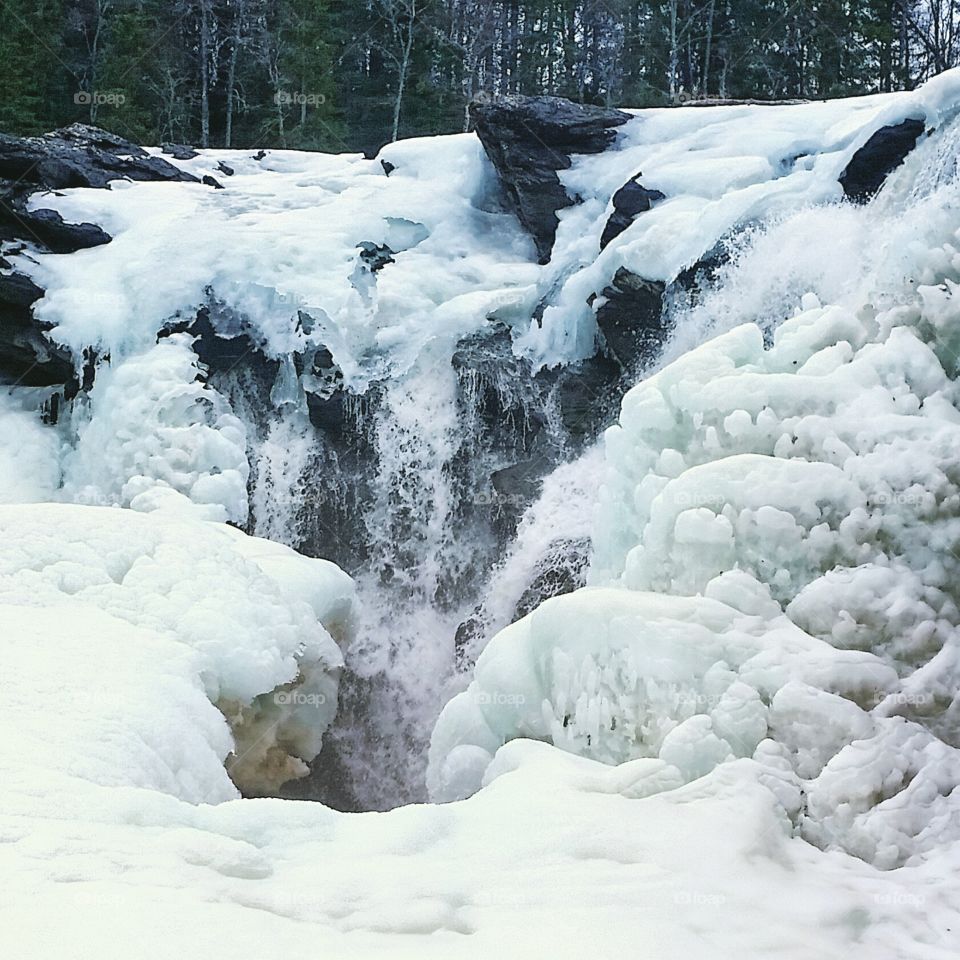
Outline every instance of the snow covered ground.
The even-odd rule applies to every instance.
[[[107,247],[38,259],[29,268],[49,292],[38,309],[71,347],[105,346],[114,360],[68,429],[41,426],[23,390],[0,398],[0,731],[0,951],[18,958],[203,956],[600,957],[947,960],[960,946],[960,598],[958,584],[960,192],[956,160],[960,75],[947,75],[915,94],[823,105],[639,113],[615,152],[578,161],[565,177],[586,201],[563,214],[554,261],[541,269],[514,221],[489,205],[489,169],[471,136],[391,146],[392,176],[358,157],[204,155],[186,165],[212,172],[221,158],[237,170],[224,192],[183,184],[132,184],[49,199],[69,219],[95,220],[117,238]],[[226,768],[248,793],[270,793],[315,754],[335,709],[337,680],[356,613],[352,582],[337,569],[227,526],[246,515],[244,430],[224,399],[198,382],[186,337],[154,342],[160,323],[213,297],[251,324],[274,355],[325,342],[353,382],[412,369],[425,345],[459,338],[493,313],[515,324],[518,347],[549,359],[576,356],[592,333],[582,303],[621,265],[667,279],[744,219],[755,223],[711,296],[678,316],[671,363],[632,389],[607,440],[590,588],[550,601],[494,638],[479,660],[472,685],[444,709],[431,746],[430,790],[440,802],[352,816],[309,802],[240,798]],[[877,126],[917,115],[936,130],[868,208],[808,206],[838,199],[837,174]],[[595,258],[611,193],[642,167],[645,185],[669,196]],[[387,242],[400,253],[371,288],[358,280],[356,242]],[[541,326],[524,325],[542,291],[560,289]]]

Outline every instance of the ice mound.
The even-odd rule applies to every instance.
[[[58,499],[89,504],[115,504],[147,512],[162,505],[192,512],[205,519],[244,522],[247,517],[247,481],[249,472],[244,424],[233,415],[225,398],[200,381],[201,369],[187,336],[174,334],[140,355],[101,367],[88,399],[76,405],[72,414],[76,442],[64,457],[64,483]]]
[[[498,746],[515,737],[531,737],[605,763],[655,759],[665,783],[690,781],[734,759],[748,757],[787,776],[804,793],[792,820],[797,833],[826,848],[841,848],[884,868],[911,863],[960,836],[960,610],[957,512],[960,498],[956,289],[960,283],[959,191],[955,180],[899,211],[895,226],[863,247],[825,243],[820,258],[851,256],[850,282],[832,304],[810,292],[778,326],[743,323],[674,361],[625,395],[619,423],[606,433],[607,479],[601,492],[590,588],[553,600],[496,636],[478,661],[472,685],[441,714],[431,743],[430,790],[436,800],[468,796],[482,784]],[[807,214],[769,227],[788,249],[792,230]],[[860,236],[879,224],[880,211],[859,211]],[[698,309],[701,322],[719,309],[708,301]]]
[[[247,794],[272,793],[284,781],[304,774],[336,712],[338,679],[343,660],[336,639],[347,641],[354,620],[353,582],[330,562],[305,558],[280,545],[258,540],[226,526],[168,512],[145,514],[116,508],[44,504],[0,508],[0,601],[19,615],[8,632],[16,637],[18,624],[42,610],[59,619],[60,629],[44,642],[52,644],[75,627],[85,635],[109,619],[110,650],[117,649],[127,624],[131,648],[142,637],[170,652],[173,662],[189,664],[192,684],[226,715],[235,744],[226,764],[235,783]],[[99,668],[109,683],[117,682],[108,653]],[[219,750],[228,740],[226,732],[212,743]]]

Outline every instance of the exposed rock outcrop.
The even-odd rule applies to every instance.
[[[845,195],[856,202],[866,202],[878,192],[889,175],[904,162],[905,158],[914,148],[925,129],[924,121],[917,119],[908,119],[899,124],[883,127],[871,136],[865,144],[855,154],[839,179]]]
[[[31,311],[32,304],[43,295],[43,291],[27,277],[10,271],[10,264],[0,256],[0,382],[18,384],[24,386],[50,386],[69,383],[74,374],[74,366],[67,351],[48,340],[39,325],[34,322]]]
[[[473,102],[470,106],[470,118],[521,223],[534,239],[541,264],[549,261],[559,221],[556,212],[575,203],[562,186],[556,171],[570,168],[572,154],[599,154],[612,144],[616,136],[615,129],[631,119],[630,115],[621,111],[576,103],[557,97],[502,96],[494,99]]]
[[[196,182],[196,178],[158,157],[151,156],[139,146],[98,128],[82,124],[74,124],[39,137],[21,138],[0,135],[0,178],[49,190],[65,189],[75,187],[107,187],[110,181],[118,179],[149,181],[163,180]]]
[[[665,199],[665,195],[661,191],[645,189],[637,180],[642,174],[638,173],[615,193],[612,199],[613,212],[607,222],[601,237],[600,246],[601,251],[614,239],[630,226],[635,218],[640,214],[649,211],[653,203]]]
[[[75,124],[39,137],[21,138],[0,135],[0,242],[5,256],[34,252],[70,253],[110,242],[110,236],[94,223],[66,223],[58,212],[30,204],[37,194],[77,187],[107,188],[111,181],[119,179],[196,182],[196,178],[124,139],[89,125]],[[17,272],[10,261],[0,257],[0,381],[28,386],[66,386],[67,394],[79,388],[74,363],[67,351],[47,338],[45,328],[32,318],[32,305],[43,296],[43,290],[27,277]]]
[[[596,312],[596,318],[606,352],[626,371],[634,368],[640,359],[652,356],[664,341],[663,314],[665,286],[663,282],[644,279],[621,267],[616,273],[611,284],[602,291],[602,301]]]

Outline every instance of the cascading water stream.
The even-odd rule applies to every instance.
[[[562,566],[563,557],[551,557],[550,545],[558,530],[582,533],[563,545],[579,550],[568,589],[576,585],[585,560],[588,477],[584,470],[546,481],[543,507],[522,522],[517,544],[506,559],[515,524],[504,519],[508,512],[519,513],[520,494],[498,494],[490,478],[514,466],[537,441],[557,461],[570,446],[548,391],[531,389],[495,363],[482,370],[454,365],[459,342],[439,339],[428,345],[411,369],[375,386],[365,397],[348,396],[345,432],[351,440],[339,448],[311,422],[306,399],[292,368],[280,362],[266,384],[244,373],[216,383],[246,425],[251,448],[250,532],[316,554],[332,557],[355,577],[361,606],[355,641],[346,649],[338,715],[308,781],[289,785],[290,794],[353,809],[381,809],[425,799],[426,746],[439,710],[465,683],[466,672],[488,636],[510,621],[545,557]],[[491,403],[499,413],[491,432]],[[459,634],[466,622],[473,626],[465,639]]]

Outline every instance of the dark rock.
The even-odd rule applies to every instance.
[[[394,251],[387,245],[378,245],[368,241],[363,241],[356,245],[361,250],[359,258],[372,273],[376,273],[385,266],[395,262],[393,258]]]
[[[68,351],[50,342],[32,322],[23,320],[22,315],[12,314],[5,305],[0,304],[0,382],[9,385],[40,387],[63,385],[71,381],[75,374],[73,363]]]
[[[459,624],[455,633],[454,643],[456,663],[459,669],[467,669],[470,665],[472,652],[477,641],[483,637],[485,629],[482,617],[475,613]]]
[[[386,176],[390,177],[390,174],[396,169],[396,165],[385,159],[381,159],[380,162]]]
[[[470,104],[470,118],[518,218],[535,242],[540,263],[549,261],[559,221],[557,211],[573,204],[560,182],[557,171],[569,168],[573,154],[592,154],[604,151],[616,139],[615,129],[632,118],[621,111],[574,103],[559,97],[503,96]]]
[[[539,493],[543,478],[549,471],[552,465],[551,461],[544,456],[538,456],[496,471],[491,474],[491,480],[495,494],[490,500],[494,505],[501,504],[508,506],[525,505],[531,503]]]
[[[25,201],[18,200],[0,204],[0,227],[10,236],[21,237],[37,241],[53,253],[68,253],[109,243],[112,238],[99,227],[90,223],[66,223],[58,212],[47,209],[28,210]]]
[[[634,370],[638,363],[653,358],[665,339],[663,315],[665,284],[659,281],[646,280],[621,267],[616,273],[610,286],[601,291],[605,301],[596,311],[596,318],[606,352],[626,371]]]
[[[729,246],[722,241],[704,255],[693,265],[684,269],[677,275],[676,284],[684,290],[698,293],[715,281],[722,267],[729,262],[731,254]]]
[[[866,202],[877,193],[891,172],[901,165],[907,156],[914,148],[925,127],[924,121],[917,119],[908,119],[899,124],[881,128],[855,153],[839,180],[846,197],[857,202]]]
[[[210,315],[210,307],[204,306],[198,310],[196,316],[167,324],[158,334],[158,340],[175,333],[186,333],[195,338],[193,348],[198,358],[211,374],[224,375],[235,369],[243,362],[247,371],[255,370],[256,374],[264,383],[271,384],[276,377],[279,362],[266,357],[246,331],[239,331],[233,336],[225,335],[216,329]]]
[[[541,371],[537,377],[548,377],[553,380],[552,394],[557,404],[563,426],[574,442],[584,442],[596,437],[599,431],[611,422],[614,417],[624,390],[621,365],[603,353],[598,353],[594,357],[547,372]]]
[[[0,273],[0,303],[21,308],[27,308],[44,296],[44,291],[30,278],[14,271],[6,260],[0,257],[0,270],[11,270],[11,273]]]
[[[45,135],[45,138],[54,138],[85,149],[91,147],[101,151],[115,154],[119,156],[129,156],[143,158],[150,156],[146,150],[140,146],[115,134],[94,126],[78,122],[59,129]]]
[[[614,239],[630,226],[636,216],[649,210],[654,202],[665,199],[665,195],[657,190],[648,190],[638,183],[637,178],[642,174],[638,174],[613,194],[613,211],[605,226],[600,243],[601,251]]]
[[[514,620],[520,619],[528,614],[549,598],[573,592],[585,585],[587,565],[589,561],[590,543],[588,539],[576,539],[560,538],[552,543],[547,553],[541,558],[536,575],[519,600],[514,612]]]
[[[43,291],[31,280],[19,273],[0,273],[0,383],[42,387],[66,384],[75,377],[74,365],[68,351],[48,340],[40,326],[33,321],[30,306],[43,295]],[[7,268],[6,261],[0,260],[0,268]]]
[[[199,156],[198,152],[188,145],[166,142],[161,144],[161,151],[177,160],[185,161],[193,159]]]
[[[196,178],[184,172],[161,158],[150,156],[138,146],[99,129],[81,124],[74,125],[35,138],[18,138],[0,134],[0,177],[53,190],[81,187],[107,187],[110,181],[118,179],[196,182]]]
[[[319,349],[314,355],[308,372],[310,376],[304,378],[308,410],[311,422],[317,429],[321,430],[335,443],[346,434],[348,413],[347,409],[348,399],[343,384],[344,380],[342,372],[335,362],[329,350],[325,347]]]

